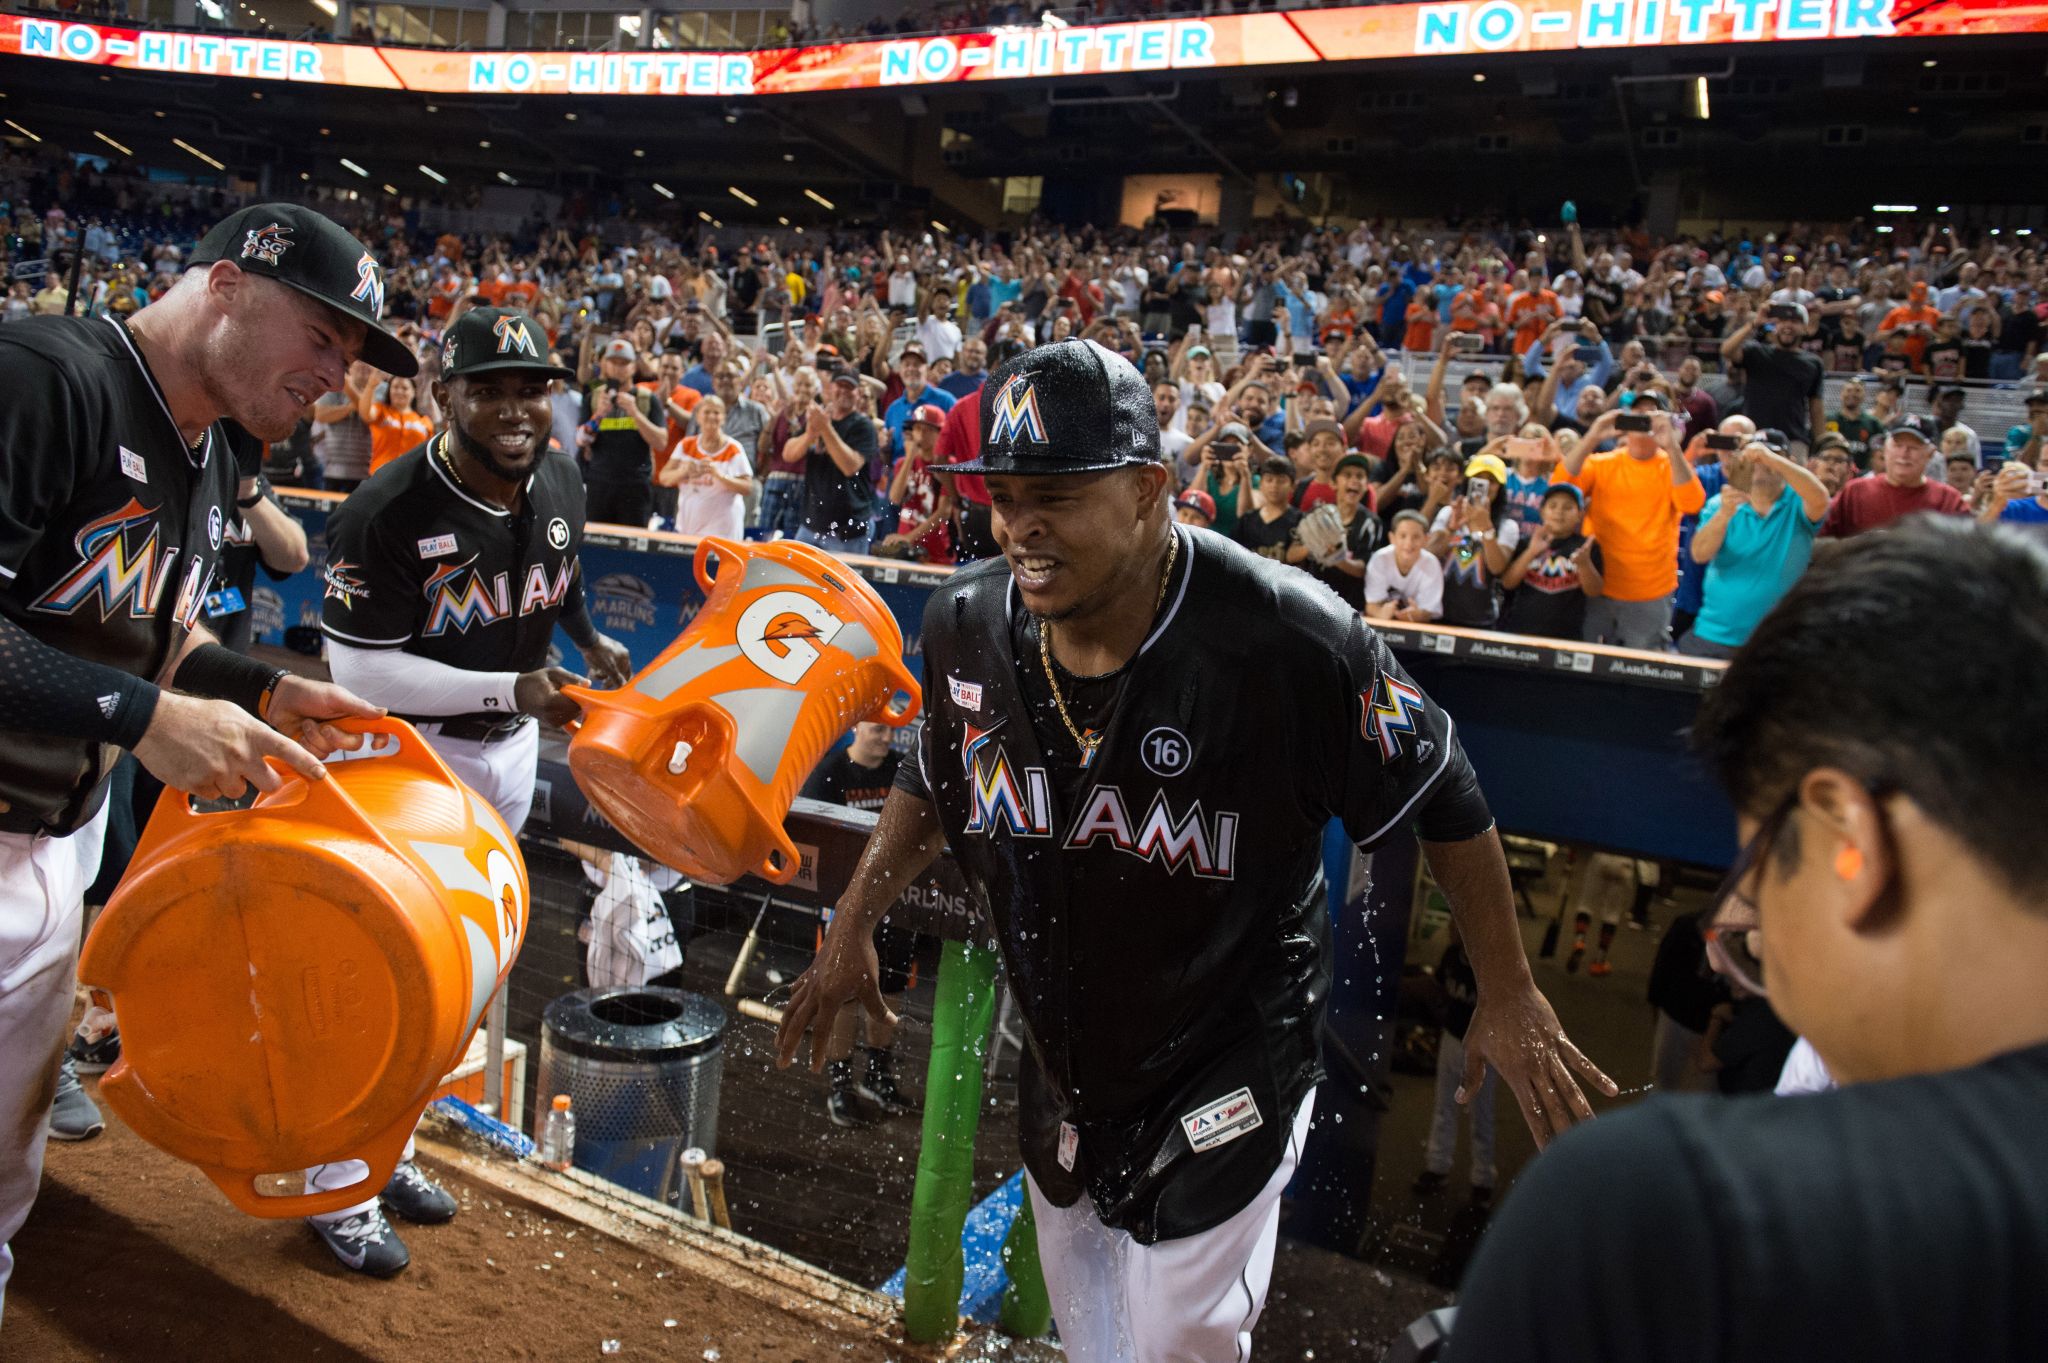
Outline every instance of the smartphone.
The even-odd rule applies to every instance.
[[[1492,486],[1489,480],[1483,477],[1474,477],[1466,481],[1465,496],[1467,501],[1477,504],[1487,503],[1491,500]]]
[[[1617,416],[1615,427],[1617,431],[1627,433],[1649,433],[1653,428],[1653,418],[1646,413],[1625,412]]]
[[[1451,349],[1469,352],[1483,351],[1485,347],[1485,339],[1476,332],[1455,332],[1452,336],[1450,342]]]
[[[1724,453],[1732,453],[1740,450],[1743,442],[1739,436],[1719,433],[1709,433],[1702,439],[1705,448]]]
[[[1796,305],[1788,304],[1773,304],[1766,309],[1766,316],[1774,320],[1799,320],[1799,311]]]
[[[1511,437],[1506,441],[1506,453],[1510,460],[1541,458],[1545,452],[1544,442],[1541,438]]]
[[[1293,365],[1298,368],[1311,369],[1315,367],[1317,356],[1313,351],[1304,353],[1296,353],[1292,358]]]
[[[1602,358],[1602,352],[1600,347],[1596,345],[1580,345],[1573,348],[1573,355],[1581,364],[1589,366],[1599,363]]]

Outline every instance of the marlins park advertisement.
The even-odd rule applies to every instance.
[[[237,77],[442,94],[753,96],[1070,76],[1523,52],[1986,35],[2048,31],[2048,6],[2033,0],[1963,0],[1930,6],[1917,0],[1450,0],[1446,3],[1394,4],[1051,28],[1024,28],[738,52],[648,50],[600,54],[396,48],[178,33],[0,14],[0,54],[164,73]]]

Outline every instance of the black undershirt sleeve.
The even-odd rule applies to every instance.
[[[160,693],[157,686],[107,665],[91,662],[44,643],[13,622],[0,617],[0,713],[7,715],[9,729],[108,743],[130,750],[141,740],[151,720]]]

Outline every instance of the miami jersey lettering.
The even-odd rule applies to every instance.
[[[428,604],[428,619],[421,632],[424,637],[436,637],[451,629],[461,634],[474,625],[489,625],[512,616],[513,610],[509,592],[509,574],[501,572],[487,578],[475,569],[475,556],[460,564],[438,566],[422,584],[422,595]],[[567,595],[575,572],[573,561],[565,559],[552,575],[538,562],[529,566],[517,608],[520,616],[561,606]]]

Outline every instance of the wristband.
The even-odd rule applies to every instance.
[[[173,679],[175,688],[200,696],[228,700],[260,718],[270,696],[287,671],[239,655],[219,643],[206,643],[194,650],[181,662]]]
[[[236,504],[237,508],[244,510],[252,509],[261,503],[264,499],[263,491],[259,490],[257,494],[247,499],[237,499]]]

